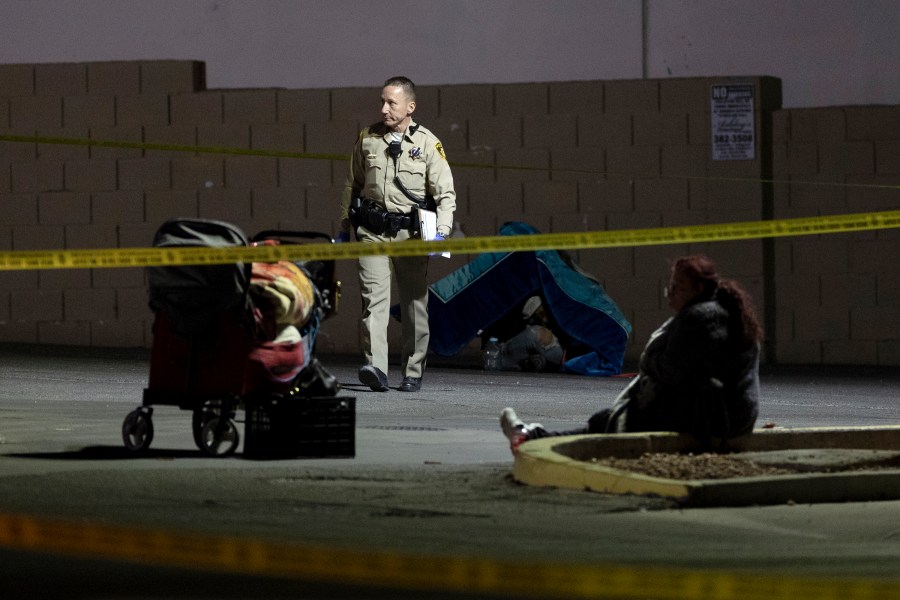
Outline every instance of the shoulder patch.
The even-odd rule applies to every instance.
[[[446,162],[447,158],[442,145],[439,141],[435,143],[435,149]]]

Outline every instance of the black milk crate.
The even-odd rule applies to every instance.
[[[351,458],[355,456],[355,397],[314,397],[310,398],[294,398],[280,401],[274,400],[245,406],[246,415],[244,443],[244,455],[250,458],[290,458],[307,457],[330,458]]]

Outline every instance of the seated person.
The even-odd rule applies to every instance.
[[[563,360],[564,353],[559,341],[553,332],[548,326],[548,320],[540,296],[531,296],[523,306],[522,317],[526,325],[524,329],[501,345],[502,370],[517,370],[534,372],[558,370]]]
[[[672,431],[691,434],[703,445],[710,445],[712,440],[724,440],[752,432],[758,413],[759,378],[758,373],[760,343],[763,335],[749,296],[736,281],[720,278],[712,261],[701,254],[677,259],[672,267],[670,281],[666,291],[669,305],[675,314],[652,334],[640,358],[639,373],[619,395],[611,407],[603,409],[592,416],[584,428],[563,432],[550,432],[538,424],[525,424],[510,407],[501,413],[501,427],[514,453],[523,441],[554,435],[656,431]]]

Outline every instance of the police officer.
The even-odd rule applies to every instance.
[[[354,228],[357,240],[364,243],[395,243],[421,238],[417,208],[426,207],[436,212],[436,241],[450,236],[456,197],[451,172],[441,143],[432,133],[412,120],[416,104],[415,85],[407,77],[392,77],[385,82],[381,94],[381,121],[362,130],[354,147],[341,202],[341,226],[346,235]],[[358,263],[362,302],[363,348],[366,364],[359,369],[359,380],[375,391],[388,391],[388,329],[392,272],[396,277],[399,292],[403,347],[401,357],[402,381],[398,389],[407,393],[420,390],[429,342],[429,327],[427,309],[427,256],[393,257],[382,256],[360,256]]]

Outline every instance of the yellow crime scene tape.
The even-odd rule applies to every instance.
[[[284,578],[302,581],[394,589],[491,594],[514,597],[595,598],[674,600],[791,600],[798,599],[884,600],[900,597],[900,582],[827,577],[795,577],[766,572],[673,569],[604,563],[566,563],[500,560],[454,556],[422,556],[382,550],[357,550],[313,544],[299,544],[229,536],[68,521],[15,514],[0,514],[0,545],[17,550],[46,552],[153,565]]]
[[[262,262],[348,259],[374,255],[403,256],[425,255],[437,251],[466,254],[545,250],[568,250],[744,240],[762,238],[856,232],[900,227],[900,210],[801,218],[642,229],[503,236],[470,237],[434,242],[411,240],[401,243],[319,243],[248,247],[184,247],[95,249],[0,252],[0,271],[23,270],[135,267],[225,264],[239,262]]]

